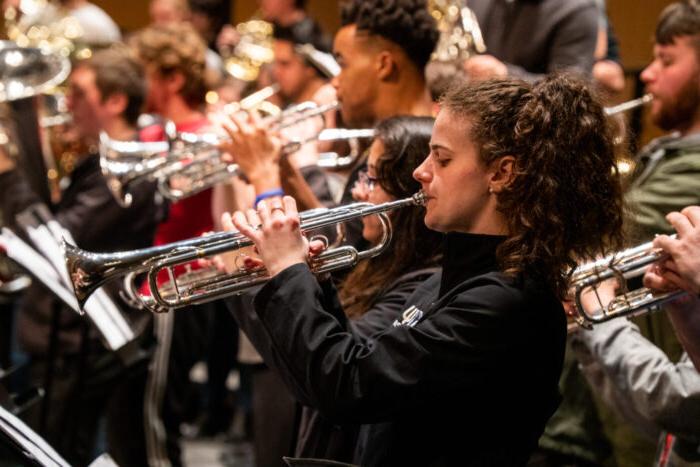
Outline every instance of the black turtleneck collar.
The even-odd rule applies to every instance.
[[[506,236],[500,236],[479,234],[457,233],[446,234],[443,262],[443,269],[439,295],[441,296],[462,282],[472,277],[497,270],[496,248],[505,240]]]

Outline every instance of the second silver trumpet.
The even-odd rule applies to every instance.
[[[219,146],[227,138],[214,132],[201,134],[177,132],[173,122],[166,122],[164,126],[166,141],[156,142],[122,141],[113,140],[103,133],[100,142],[100,164],[108,186],[118,202],[124,206],[129,206],[131,202],[130,188],[143,181],[156,181],[161,194],[167,198],[175,201],[195,194],[227,180],[238,172],[238,165],[223,159]],[[278,131],[313,118],[322,118],[323,114],[338,108],[338,103],[319,105],[312,102],[306,102],[289,108],[279,115],[270,118],[267,122],[272,130]],[[321,130],[320,132],[291,141],[281,149],[283,153],[290,153],[299,149],[300,145],[308,142],[361,137],[367,137],[365,133],[354,130],[341,133],[329,130]]]

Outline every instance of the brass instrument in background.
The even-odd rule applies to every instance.
[[[32,97],[51,90],[58,84],[64,81],[70,72],[70,63],[67,58],[40,49],[20,47],[9,41],[1,41],[0,46],[0,150],[4,151],[11,157],[16,158],[19,154],[14,121],[12,117],[12,112],[7,103],[11,101]],[[5,255],[0,255],[0,294],[14,293],[28,286],[32,281],[9,262]]]
[[[257,80],[261,67],[266,64],[271,63],[274,57],[272,46],[273,25],[266,21],[257,19],[237,24],[235,28],[239,36],[238,41],[229,54],[222,50],[225,70],[233,77],[242,81],[249,82]]]
[[[35,47],[43,49],[67,58],[71,57],[79,60],[89,58],[92,53],[90,48],[81,42],[84,36],[84,31],[78,20],[62,7],[48,0],[22,0],[17,8],[11,6],[4,11],[4,22],[6,33],[9,39],[21,47]]]
[[[116,141],[103,134],[100,145],[100,160],[103,174],[111,191],[120,204],[127,206],[131,203],[130,186],[144,181],[156,181],[160,192],[167,198],[176,201],[193,195],[227,180],[238,172],[237,164],[225,161],[218,148],[228,137],[217,133],[178,133],[172,123],[166,123],[165,128],[168,140],[163,142]],[[323,105],[307,102],[295,106],[268,120],[273,130],[283,129],[312,118],[322,118],[323,114],[338,107],[337,103]],[[374,130],[356,130],[324,129],[317,133],[288,142],[282,149],[282,154],[287,155],[298,151],[302,145],[314,141],[332,141],[372,136]],[[347,161],[333,153],[322,158],[325,167],[341,166]]]
[[[67,78],[71,68],[68,59],[59,55],[37,48],[21,47],[9,41],[1,41],[0,46],[0,102],[6,102],[30,97],[49,92]]]
[[[34,47],[40,49],[46,53],[77,61],[86,59],[92,56],[93,47],[101,47],[109,45],[95,37],[89,37],[80,22],[62,2],[49,0],[21,0],[16,7],[11,6],[4,11],[4,24],[8,38],[21,47]],[[65,105],[65,87],[59,87],[64,80],[55,83],[55,88],[42,91],[43,95],[37,106],[41,130],[40,137],[52,200],[56,203],[60,198],[60,180],[71,174],[78,158],[89,152],[96,141],[85,141],[73,124]]]
[[[642,277],[648,265],[663,259],[666,255],[662,250],[653,247],[653,242],[648,242],[610,255],[578,267],[572,275],[571,282],[576,315],[574,317],[577,326],[589,329],[595,325],[623,316],[629,317],[658,310],[662,304],[683,295],[684,291],[675,291],[664,293],[655,293],[650,289],[645,287],[629,290],[627,284],[630,279]],[[610,280],[617,280],[618,285],[617,294],[611,302],[604,303],[597,290],[601,284]],[[598,304],[597,310],[589,311],[585,309],[582,298],[584,294],[593,294]]]
[[[653,94],[646,94],[641,97],[620,103],[616,105],[604,108],[605,115],[614,119],[617,126],[617,131],[614,137],[614,143],[618,148],[627,140],[626,129],[627,125],[622,117],[623,113],[633,110],[648,104],[653,100]],[[635,161],[627,153],[623,153],[616,163],[619,173],[624,176],[629,175],[634,171]]]
[[[68,244],[63,244],[66,263],[78,302],[82,306],[95,290],[110,280],[130,274],[147,273],[151,297],[139,297],[143,304],[153,311],[160,312],[189,305],[199,304],[245,291],[268,280],[269,276],[264,268],[241,270],[231,273],[206,274],[202,277],[198,275],[192,280],[185,274],[181,283],[175,272],[175,267],[184,267],[197,260],[225,253],[235,252],[253,245],[252,241],[239,232],[223,232],[165,245],[127,252],[111,253],[90,253]],[[354,266],[360,260],[377,256],[385,250],[391,240],[392,233],[387,211],[404,207],[424,205],[425,195],[420,192],[408,198],[376,205],[368,203],[356,203],[329,209],[316,209],[301,213],[301,231],[308,235],[319,229],[344,223],[370,215],[378,215],[383,227],[382,240],[368,250],[358,251],[352,246],[331,247],[318,256],[309,259],[311,270],[318,274]],[[158,277],[162,270],[168,273],[169,281],[159,285]]]
[[[225,115],[233,115],[239,112],[247,112],[255,110],[259,111],[266,115],[273,116],[279,116],[282,112],[278,106],[267,100],[279,91],[279,86],[277,83],[265,87],[249,95],[237,102],[231,102],[223,105],[219,112]]]
[[[460,63],[474,55],[486,52],[486,46],[476,17],[472,10],[468,8],[466,0],[428,0],[428,7],[429,11],[435,20],[440,34],[438,42],[430,60],[445,63]]]
[[[439,33],[439,39],[426,69],[426,78],[432,95],[435,100],[448,89],[453,80],[463,74],[463,62],[472,56],[486,52],[486,46],[476,17],[472,10],[468,8],[466,0],[428,0],[428,10],[436,21]]]

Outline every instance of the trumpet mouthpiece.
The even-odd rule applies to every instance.
[[[425,193],[421,190],[416,193],[412,196],[415,205],[422,206],[424,205],[426,201],[426,197]]]

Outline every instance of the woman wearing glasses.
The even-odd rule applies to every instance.
[[[383,254],[362,262],[346,276],[339,288],[338,298],[348,321],[344,324],[358,335],[370,336],[387,328],[399,317],[404,303],[417,287],[437,271],[443,235],[427,228],[423,222],[424,210],[415,206],[389,213],[393,231],[393,239]],[[367,170],[362,172],[353,193],[356,200],[378,204],[408,197],[420,190],[420,184],[412,176],[412,172],[427,157],[434,118],[403,116],[384,120],[375,129],[375,138],[369,149]],[[329,420],[313,408],[304,407],[295,455],[306,458],[324,458],[348,462],[352,461],[359,428],[356,424],[344,425]],[[375,246],[383,236],[383,228],[376,216],[363,217],[362,237]],[[333,295],[332,286],[329,282],[322,285]]]
[[[404,304],[402,318],[383,330],[368,336],[342,324],[337,298],[317,281],[306,264],[310,243],[301,235],[294,201],[289,197],[264,199],[256,211],[234,213],[234,226],[253,240],[272,278],[255,298],[255,315],[238,316],[241,326],[248,331],[267,363],[276,369],[297,398],[336,422],[369,424],[355,452],[354,461],[363,465],[523,465],[534,448],[545,424],[559,402],[558,387],[566,334],[566,319],[560,300],[566,295],[567,273],[580,261],[619,246],[621,239],[621,194],[607,121],[600,105],[585,85],[563,75],[546,79],[534,85],[510,79],[477,83],[451,89],[443,99],[432,135],[430,156],[413,172],[427,197],[424,222],[429,228],[447,234],[442,273],[428,278]]]

